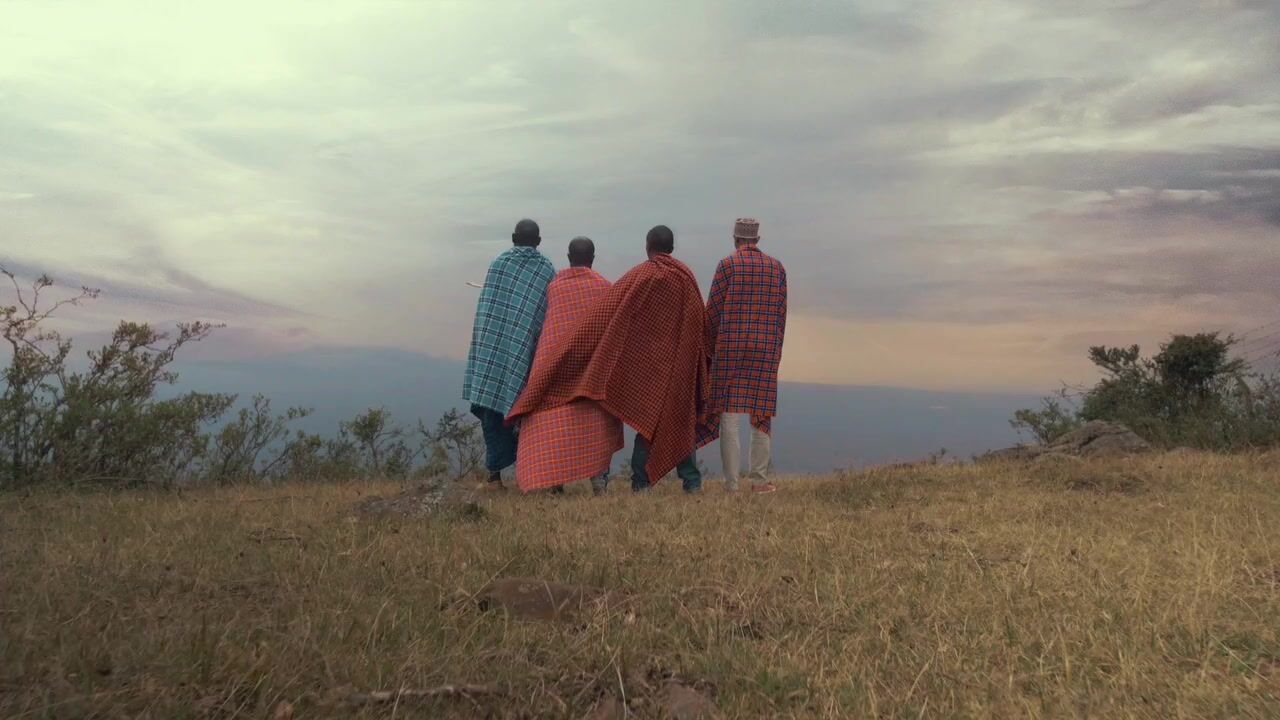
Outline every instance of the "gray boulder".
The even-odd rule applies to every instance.
[[[420,519],[441,515],[448,515],[468,519],[479,519],[485,517],[485,510],[479,503],[474,491],[454,483],[441,483],[437,482],[411,488],[394,497],[370,496],[355,507],[356,514],[370,516],[400,516]]]
[[[989,452],[974,459],[977,463],[1020,462],[1051,462],[1063,457],[1078,458],[1117,457],[1149,452],[1153,447],[1123,424],[1104,421],[1091,421],[1077,429],[1065,434],[1047,446],[1017,446]]]
[[[1091,421],[1079,428],[1062,436],[1049,445],[1047,452],[1088,458],[1095,457],[1113,457],[1144,453],[1152,450],[1152,446],[1123,424],[1104,421]]]

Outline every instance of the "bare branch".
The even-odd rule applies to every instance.
[[[23,295],[21,286],[15,274],[4,266],[0,264],[0,273],[7,277],[10,281],[14,288],[19,304],[24,310],[28,309]]]
[[[55,339],[46,337],[42,338],[38,337],[34,340],[22,337],[21,342],[29,349],[37,353],[46,360],[52,359],[48,352],[37,343],[38,340],[45,339]]]
[[[78,306],[82,305],[84,301],[95,299],[100,295],[98,290],[87,288],[81,288],[80,294],[74,297],[61,300],[54,303],[42,316],[42,318],[47,318],[64,306]]]
[[[41,275],[32,285],[33,296],[29,310],[29,315],[33,316],[37,314],[40,302],[41,291],[46,288],[52,285],[52,280],[46,275]]]
[[[96,299],[99,295],[99,290],[82,286],[78,295],[57,301],[47,309],[41,310],[40,301],[42,289],[54,286],[54,281],[47,275],[41,275],[32,285],[33,294],[29,300],[23,293],[22,286],[14,273],[0,264],[0,274],[8,278],[16,293],[19,306],[14,308],[14,312],[6,314],[2,335],[16,347],[20,338],[24,344],[40,352],[44,357],[49,355],[33,344],[48,341],[60,342],[61,338],[56,332],[39,333],[28,339],[27,333],[49,319],[62,308],[68,306],[78,306],[87,300]],[[20,308],[25,313],[25,317],[15,312]]]

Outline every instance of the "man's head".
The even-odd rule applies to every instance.
[[[742,247],[745,245],[755,245],[760,241],[759,228],[759,221],[752,218],[740,218],[736,220],[734,228],[734,235],[735,247]]]
[[[664,225],[658,225],[651,229],[646,236],[646,251],[650,259],[656,255],[665,254],[670,255],[674,250],[674,235],[671,229]]]
[[[518,222],[512,235],[513,244],[517,246],[536,247],[540,244],[541,240],[539,227],[536,222],[530,219],[523,219]]]
[[[568,258],[571,267],[580,267],[591,268],[594,262],[595,252],[594,244],[592,240],[584,236],[579,236],[570,241],[568,248]]]

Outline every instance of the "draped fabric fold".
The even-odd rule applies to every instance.
[[[592,400],[579,399],[560,406],[536,411],[520,419],[516,475],[519,490],[525,493],[601,476],[610,470],[614,454],[624,446],[621,422]],[[610,283],[591,268],[579,267],[562,270],[549,286],[546,318],[532,365],[531,376],[544,372],[556,346],[566,340],[591,309],[609,289]]]
[[[518,246],[505,251],[491,263],[478,302],[465,376],[463,397],[475,407],[491,409],[503,417],[509,412],[525,385],[544,321],[548,285],[556,274],[553,264],[534,247]]]
[[[696,449],[698,415],[710,389],[704,342],[704,307],[695,276],[684,264],[668,255],[657,255],[629,271],[603,294],[562,342],[556,344],[531,375],[522,395],[507,417],[510,424],[534,413],[560,407],[581,399],[592,400],[644,437],[651,447],[646,468],[652,483],[665,476]]]
[[[772,420],[777,410],[778,376],[787,316],[787,278],[782,264],[753,245],[745,245],[719,263],[709,294],[704,342],[711,357],[711,389],[708,403],[698,429],[699,446],[718,438],[721,413],[749,414],[753,426],[770,435],[772,430]]]

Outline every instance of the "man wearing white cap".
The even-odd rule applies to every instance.
[[[759,221],[749,218],[737,219],[734,230],[735,252],[718,264],[706,307],[706,346],[711,356],[711,393],[698,444],[709,442],[718,432],[727,490],[736,491],[739,485],[741,460],[740,439],[741,419],[746,415],[753,429],[747,477],[756,493],[768,493],[778,489],[768,479],[771,461],[771,422],[776,413],[778,369],[782,352],[787,310],[787,281],[783,264],[759,250]]]

